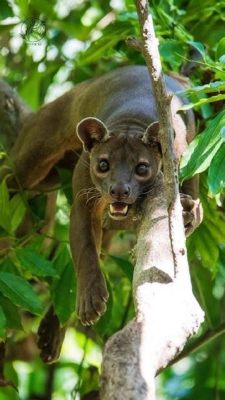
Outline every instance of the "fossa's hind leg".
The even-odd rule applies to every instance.
[[[37,342],[38,346],[41,351],[40,355],[42,359],[45,363],[51,363],[56,361],[59,357],[64,339],[66,330],[66,328],[61,326],[58,318],[54,311],[54,307],[50,307],[46,314],[41,321],[37,334],[38,336]]]

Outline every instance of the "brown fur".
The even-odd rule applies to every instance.
[[[152,91],[147,69],[141,66],[130,66],[113,71],[99,78],[79,84],[72,90],[27,117],[11,154],[14,164],[14,173],[22,186],[32,188],[48,186],[56,180],[54,166],[65,161],[70,154],[71,168],[75,163],[75,156],[73,162],[73,152],[80,152],[83,144],[85,150],[80,157],[75,169],[73,181],[74,202],[71,210],[70,225],[70,243],[77,276],[77,313],[83,324],[92,324],[105,312],[108,295],[104,278],[99,267],[99,256],[102,239],[102,230],[110,229],[135,228],[141,213],[142,200],[146,192],[150,194],[161,165],[160,146],[157,135],[157,113],[154,95]],[[178,112],[179,108],[186,100],[175,95],[171,103],[172,118],[175,134],[175,155],[179,158],[194,135],[194,120],[192,112],[188,111],[181,116]],[[187,210],[184,214],[186,231],[191,232],[200,222],[199,203],[192,200],[191,196],[182,196],[182,201]],[[165,77],[168,92],[171,93],[182,90],[182,84],[170,77]],[[115,219],[109,214],[110,204],[114,207],[122,206],[124,211],[128,205],[128,214],[123,219],[120,212],[119,218]],[[109,170],[105,175],[99,172],[99,159],[106,157],[110,166]],[[147,166],[148,172],[145,178],[137,176],[137,166],[144,161]],[[186,188],[186,192],[197,198],[196,188],[192,185]],[[53,344],[60,341],[55,340],[49,349],[47,353],[58,354]],[[15,186],[16,182],[12,179],[10,184]],[[76,126],[78,135],[74,135]]]

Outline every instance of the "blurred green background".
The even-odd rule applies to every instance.
[[[102,349],[106,339],[123,326],[134,314],[131,291],[132,265],[129,251],[135,241],[131,232],[118,232],[102,263],[107,279],[110,295],[107,313],[92,329],[85,329],[80,326],[74,314],[75,292],[75,280],[68,243],[68,225],[71,196],[71,175],[69,171],[61,170],[61,186],[57,194],[56,224],[52,235],[54,252],[44,251],[42,245],[45,237],[37,228],[18,240],[15,232],[28,207],[38,225],[43,219],[46,196],[38,196],[28,204],[20,193],[11,201],[4,181],[0,185],[0,235],[2,239],[9,238],[12,246],[5,252],[1,252],[0,269],[0,336],[4,342],[7,336],[7,361],[5,365],[5,374],[18,388],[18,392],[12,387],[0,387],[0,400],[49,400],[80,399],[87,393],[98,388]],[[225,400],[225,214],[225,151],[224,138],[225,114],[224,110],[225,70],[225,1],[205,0],[160,0],[151,2],[156,32],[160,42],[160,51],[164,71],[186,72],[192,81],[192,89],[186,93],[195,112],[199,134],[182,161],[181,180],[199,172],[201,184],[201,198],[204,208],[204,222],[188,240],[188,251],[194,292],[206,314],[206,319],[198,334],[188,345],[183,359],[163,372],[157,379],[158,399],[173,400]],[[83,80],[100,75],[117,67],[130,64],[144,64],[143,56],[126,45],[125,40],[128,36],[139,37],[139,28],[134,3],[130,0],[57,0],[0,0],[0,77],[15,88],[26,104],[34,111],[44,103],[52,100]],[[35,342],[35,334],[42,315],[52,301],[55,306],[57,314],[62,324],[71,321],[59,361],[51,366],[44,365],[40,360]],[[187,63],[194,57],[195,61],[187,67]],[[205,340],[210,333],[212,341]],[[3,148],[1,157],[6,156]]]

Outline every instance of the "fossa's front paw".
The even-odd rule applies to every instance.
[[[101,274],[94,277],[92,276],[88,278],[78,280],[77,301],[76,307],[76,311],[83,325],[91,325],[95,323],[101,316],[106,310],[106,305],[108,298],[108,292],[106,286],[105,280]]]
[[[201,203],[199,199],[195,200],[193,200],[191,196],[186,194],[181,193],[180,195],[182,207],[183,207],[183,216],[185,231],[186,236],[188,236],[199,226],[202,221],[203,217],[203,211]]]

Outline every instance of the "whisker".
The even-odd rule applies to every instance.
[[[91,194],[97,193],[96,194],[100,193],[96,187],[91,187],[89,188],[84,188],[79,191],[76,195],[76,199],[80,198],[81,197],[86,195],[87,196]]]
[[[100,197],[97,199],[96,200],[94,204],[94,207],[97,208],[98,207],[98,203],[99,205],[101,201],[101,197]]]
[[[94,199],[99,200],[100,198],[100,196],[98,195],[93,195],[93,196],[87,199],[86,204],[87,205],[90,201]]]

